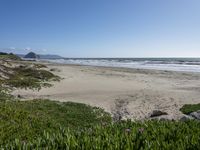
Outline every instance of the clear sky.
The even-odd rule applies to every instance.
[[[58,54],[67,57],[200,57],[200,0],[0,0],[0,50],[12,51],[18,53],[25,53],[31,50],[40,53]]]

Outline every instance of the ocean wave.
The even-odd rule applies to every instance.
[[[116,67],[134,68],[149,69],[178,71],[197,72],[200,72],[200,59],[196,58],[68,58],[64,59],[53,59],[48,61],[65,64],[73,64],[86,65],[97,66]]]

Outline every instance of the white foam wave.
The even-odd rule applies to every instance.
[[[134,68],[143,69],[152,69],[161,70],[176,71],[195,72],[200,72],[200,62],[190,62],[184,61],[186,62],[168,61],[152,61],[148,60],[138,61],[134,61],[130,59],[119,60],[117,59],[54,59],[48,61],[64,64],[73,64],[86,65],[97,66],[116,67]]]

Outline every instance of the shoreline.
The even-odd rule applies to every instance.
[[[107,69],[106,68],[115,70],[119,70],[119,71],[121,70],[131,72],[132,70],[132,72],[136,71],[141,72],[149,72],[156,73],[154,72],[163,73],[161,72],[166,73],[178,73],[183,74],[194,75],[198,75],[196,76],[200,75],[200,72],[186,71],[169,70],[156,69],[148,68],[150,69],[146,68],[133,68],[125,67],[109,66],[104,66],[92,65],[80,64],[60,63],[53,62],[49,61],[40,60],[35,62],[40,63],[52,66],[79,66],[92,67],[103,68]]]
[[[111,67],[93,66],[55,63],[43,62],[35,62],[46,64],[49,70],[54,69],[53,73],[54,73],[64,79],[57,83],[53,83],[53,87],[47,88],[43,88],[39,91],[25,90],[17,90],[13,92],[14,96],[19,94],[26,99],[34,99],[39,98],[63,101],[68,101],[84,103],[93,106],[101,107],[114,116],[116,114],[121,112],[123,119],[141,120],[146,119],[153,110],[158,110],[165,111],[169,114],[165,118],[174,119],[178,119],[184,115],[178,110],[185,104],[200,103],[199,84],[200,86],[200,73],[194,73],[170,71],[166,71],[143,69],[135,69]]]
[[[137,69],[156,70],[161,70],[165,71],[165,70],[169,71],[188,72],[195,72],[200,73],[200,66],[199,59],[195,60],[195,58],[65,58],[67,59],[60,59],[62,60],[56,59],[42,59],[45,61],[62,64],[67,64],[84,65],[93,66],[112,67],[116,67],[133,69]],[[125,60],[123,61],[122,59],[123,59]]]

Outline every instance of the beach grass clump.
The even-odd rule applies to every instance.
[[[50,87],[51,85],[51,84],[47,82],[52,81],[59,81],[60,79],[59,77],[48,71],[47,70],[37,69],[33,67],[28,67],[24,66],[26,67],[19,67],[13,68],[14,73],[8,77],[10,78],[6,80],[4,80],[4,84],[8,85],[8,86],[16,88],[40,90],[43,87]]]
[[[181,112],[185,114],[189,114],[196,111],[200,110],[200,103],[198,104],[187,104],[183,105],[183,106],[180,110]]]
[[[21,78],[16,77],[11,79],[10,79],[6,81],[6,84],[12,87],[24,89],[28,89],[39,90],[44,86],[45,87],[49,87],[52,85],[47,83],[46,84],[42,83],[36,79],[31,77],[27,78],[26,76],[25,78],[21,77]]]
[[[1,86],[4,85],[6,85],[3,87],[15,88],[28,89],[39,90],[43,87],[49,87],[52,85],[48,82],[53,81],[60,81],[60,77],[57,76],[52,73],[46,69],[48,67],[43,64],[33,63],[25,63],[22,61],[7,61],[6,57],[7,58],[10,56],[15,57],[19,57],[13,54],[1,53],[0,52],[1,57],[0,58],[2,64],[0,66],[0,82]]]
[[[58,77],[52,73],[46,70],[37,69],[33,67],[19,67],[14,69],[18,77],[19,76],[26,77],[30,77],[44,81],[47,81],[59,79],[59,77]]]

